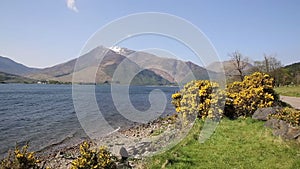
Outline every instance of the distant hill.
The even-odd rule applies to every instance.
[[[300,62],[296,63],[294,63],[290,65],[285,66],[268,73],[269,74],[275,79],[275,84],[276,86],[285,85],[291,85],[295,84],[299,85],[300,83]],[[231,82],[237,80],[239,80],[237,76],[238,76],[238,73],[233,64],[232,61],[226,61],[222,62],[215,62],[206,67],[209,70],[213,70],[217,72],[222,72],[223,70],[227,78],[227,82]],[[253,73],[255,71],[259,71],[256,67],[248,63],[244,73],[245,73],[245,75]]]
[[[8,58],[0,56],[0,72],[4,72],[10,74],[18,75],[22,76],[28,74],[33,73],[39,70],[40,69],[32,68],[31,68],[16,62]]]
[[[280,74],[280,78],[278,79],[280,82],[280,83],[285,85],[292,84],[298,84],[299,86],[300,82],[300,62],[296,63],[294,63],[290,65],[284,66],[281,70]]]
[[[191,62],[186,62],[179,60],[171,58],[158,57],[158,56],[151,54],[143,52],[135,52],[128,56],[129,59],[138,64],[142,68],[151,70],[157,74],[171,82],[176,83],[185,83],[191,80],[196,79],[207,79],[215,77],[217,73],[216,73],[212,71],[207,71],[206,69]],[[211,77],[208,76],[210,75]]]
[[[0,72],[0,83],[34,83],[37,81],[32,79],[31,79],[16,75],[6,73],[2,72]]]
[[[300,72],[300,62],[296,63],[294,63],[290,65],[284,66],[284,69],[288,70],[290,72]]]
[[[160,57],[146,52],[136,52],[132,50],[124,48],[116,47],[107,48],[102,46],[96,48],[78,58],[50,67],[42,69],[38,69],[30,68],[6,58],[0,59],[0,65],[11,65],[9,66],[3,66],[6,70],[6,73],[21,75],[27,78],[43,81],[76,82],[77,83],[118,83],[123,84],[130,80],[131,84],[144,85],[166,85],[179,83],[182,84],[194,79],[211,79],[218,78],[219,73],[208,70],[191,62],[185,62],[177,59]],[[117,69],[119,74],[115,73]]]
[[[76,59],[74,59],[67,62],[60,64],[56,65],[52,67],[41,69],[30,74],[26,75],[26,77],[27,77],[40,80],[58,80],[59,77],[64,77],[62,76],[70,75],[73,71],[76,61]],[[67,82],[64,80],[63,80],[63,81]]]
[[[214,62],[209,65],[206,67],[208,70],[212,70],[216,72],[221,72],[219,73],[223,72],[228,76],[235,76],[239,74],[235,67],[234,63],[232,62],[234,61],[224,61],[222,62]],[[251,70],[253,67],[253,65],[249,63],[245,63],[248,65],[245,68],[246,73],[247,75],[247,71],[251,71]]]
[[[79,83],[93,83],[95,78],[96,83],[126,83],[126,82],[118,79],[113,81],[113,76],[116,68],[123,69],[122,76],[123,80],[128,74],[137,74],[131,82],[132,84],[141,85],[145,84],[150,85],[162,85],[171,84],[170,82],[157,74],[150,70],[145,70],[141,71],[141,68],[135,63],[128,59],[124,56],[114,51],[104,47],[100,46],[85,54],[79,57],[77,62],[77,59],[71,60],[65,63],[60,64],[52,67],[40,70],[35,73],[29,75],[28,77],[36,79],[45,80],[55,80],[65,82],[69,82],[73,81]],[[96,78],[91,74],[96,71]],[[76,67],[75,72],[74,69],[76,62],[79,64]],[[72,79],[73,75],[77,75],[75,79]],[[101,56],[105,56],[102,59]],[[101,59],[101,63],[99,66],[100,61]],[[119,64],[124,63],[121,65]]]
[[[220,73],[225,75],[227,83],[230,83],[234,81],[239,81],[240,79],[240,75],[238,71],[237,71],[233,61],[224,61],[222,62],[214,62],[207,66],[206,69],[216,71],[214,72]],[[246,63],[246,66],[243,72],[245,76],[246,75],[251,74],[253,70],[253,65],[249,63]]]

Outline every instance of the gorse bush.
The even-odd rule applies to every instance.
[[[233,108],[228,110],[231,111],[225,113],[234,113],[234,116],[249,116],[253,114],[258,108],[270,107],[274,105],[274,101],[279,100],[273,89],[274,85],[274,79],[268,75],[263,73],[256,72],[251,75],[246,76],[242,82],[235,82],[227,87],[227,100],[226,104],[227,108],[229,107]]]
[[[213,119],[218,119],[222,117],[224,103],[225,103],[225,91],[220,89],[218,83],[207,81],[209,80],[195,80],[186,84],[182,90],[172,95],[172,102],[175,107],[177,112],[180,112],[184,119],[189,115],[195,115],[203,119],[207,117]]]
[[[296,109],[285,107],[287,108],[284,108],[280,110],[275,114],[270,115],[270,117],[277,118],[275,119],[283,120],[294,126],[299,126],[300,124],[300,111],[298,110],[294,110]]]
[[[35,157],[35,153],[33,152],[28,152],[28,144],[27,144],[20,149],[17,145],[13,153],[10,150],[8,156],[9,157],[7,157],[1,161],[0,169],[38,169],[40,168],[38,164],[41,162]]]
[[[102,146],[97,149],[90,149],[90,144],[87,142],[83,142],[80,146],[80,157],[72,161],[72,165],[71,169],[103,169],[112,168],[115,166],[115,162],[116,158],[113,156],[111,154],[106,148]]]
[[[219,87],[218,83],[205,80],[195,80],[190,82],[186,84],[182,90],[172,95],[172,102],[176,109],[176,112],[180,112],[180,113],[184,118],[190,114],[195,114],[202,119],[207,117],[213,119],[219,118],[223,115],[229,116],[231,117],[248,116],[252,115],[257,108],[261,108],[273,106],[275,102],[278,98],[273,89],[274,85],[274,80],[269,75],[262,73],[256,72],[251,75],[246,76],[242,82],[235,82],[231,84],[224,90]],[[225,110],[226,112],[222,111]]]

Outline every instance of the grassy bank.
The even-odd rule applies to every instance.
[[[223,119],[217,128],[214,135],[203,144],[199,143],[197,139],[201,128],[202,122],[197,122],[188,137],[179,144],[168,151],[150,158],[146,160],[146,164],[147,168],[229,168],[300,168],[300,144],[295,142],[288,142],[284,141],[278,137],[273,136],[270,129],[265,128],[263,122],[255,121],[251,119],[243,119],[235,120]]]
[[[275,91],[281,95],[288,96],[300,97],[300,86],[281,86],[283,87],[279,87],[275,88]]]

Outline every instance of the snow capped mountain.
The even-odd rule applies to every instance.
[[[115,51],[113,52],[120,53],[122,49],[122,48],[118,46],[113,46],[108,49]]]
[[[131,54],[131,53],[135,52],[135,51],[127,49],[128,48],[124,48],[117,46],[113,46],[109,48],[111,50],[118,54],[126,56]]]

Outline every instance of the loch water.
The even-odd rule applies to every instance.
[[[29,141],[31,150],[38,151],[45,149],[52,146],[56,146],[61,147],[74,144],[88,138],[88,136],[82,127],[78,119],[78,115],[75,111],[72,95],[72,85],[59,85],[37,84],[0,84],[0,157],[4,157],[9,149],[13,149],[17,143],[21,145]],[[120,97],[128,97],[134,108],[139,111],[147,111],[151,106],[149,100],[149,94],[153,91],[157,89],[161,91],[165,94],[166,102],[165,109],[161,112],[161,116],[171,114],[175,111],[171,101],[171,96],[174,92],[178,91],[178,87],[152,86],[130,86],[129,91],[129,96],[117,96]],[[106,121],[114,128],[123,127],[127,127],[133,124],[130,120],[124,118],[117,108],[112,97],[110,85],[93,85],[98,107]],[[84,89],[89,85],[82,85]]]

